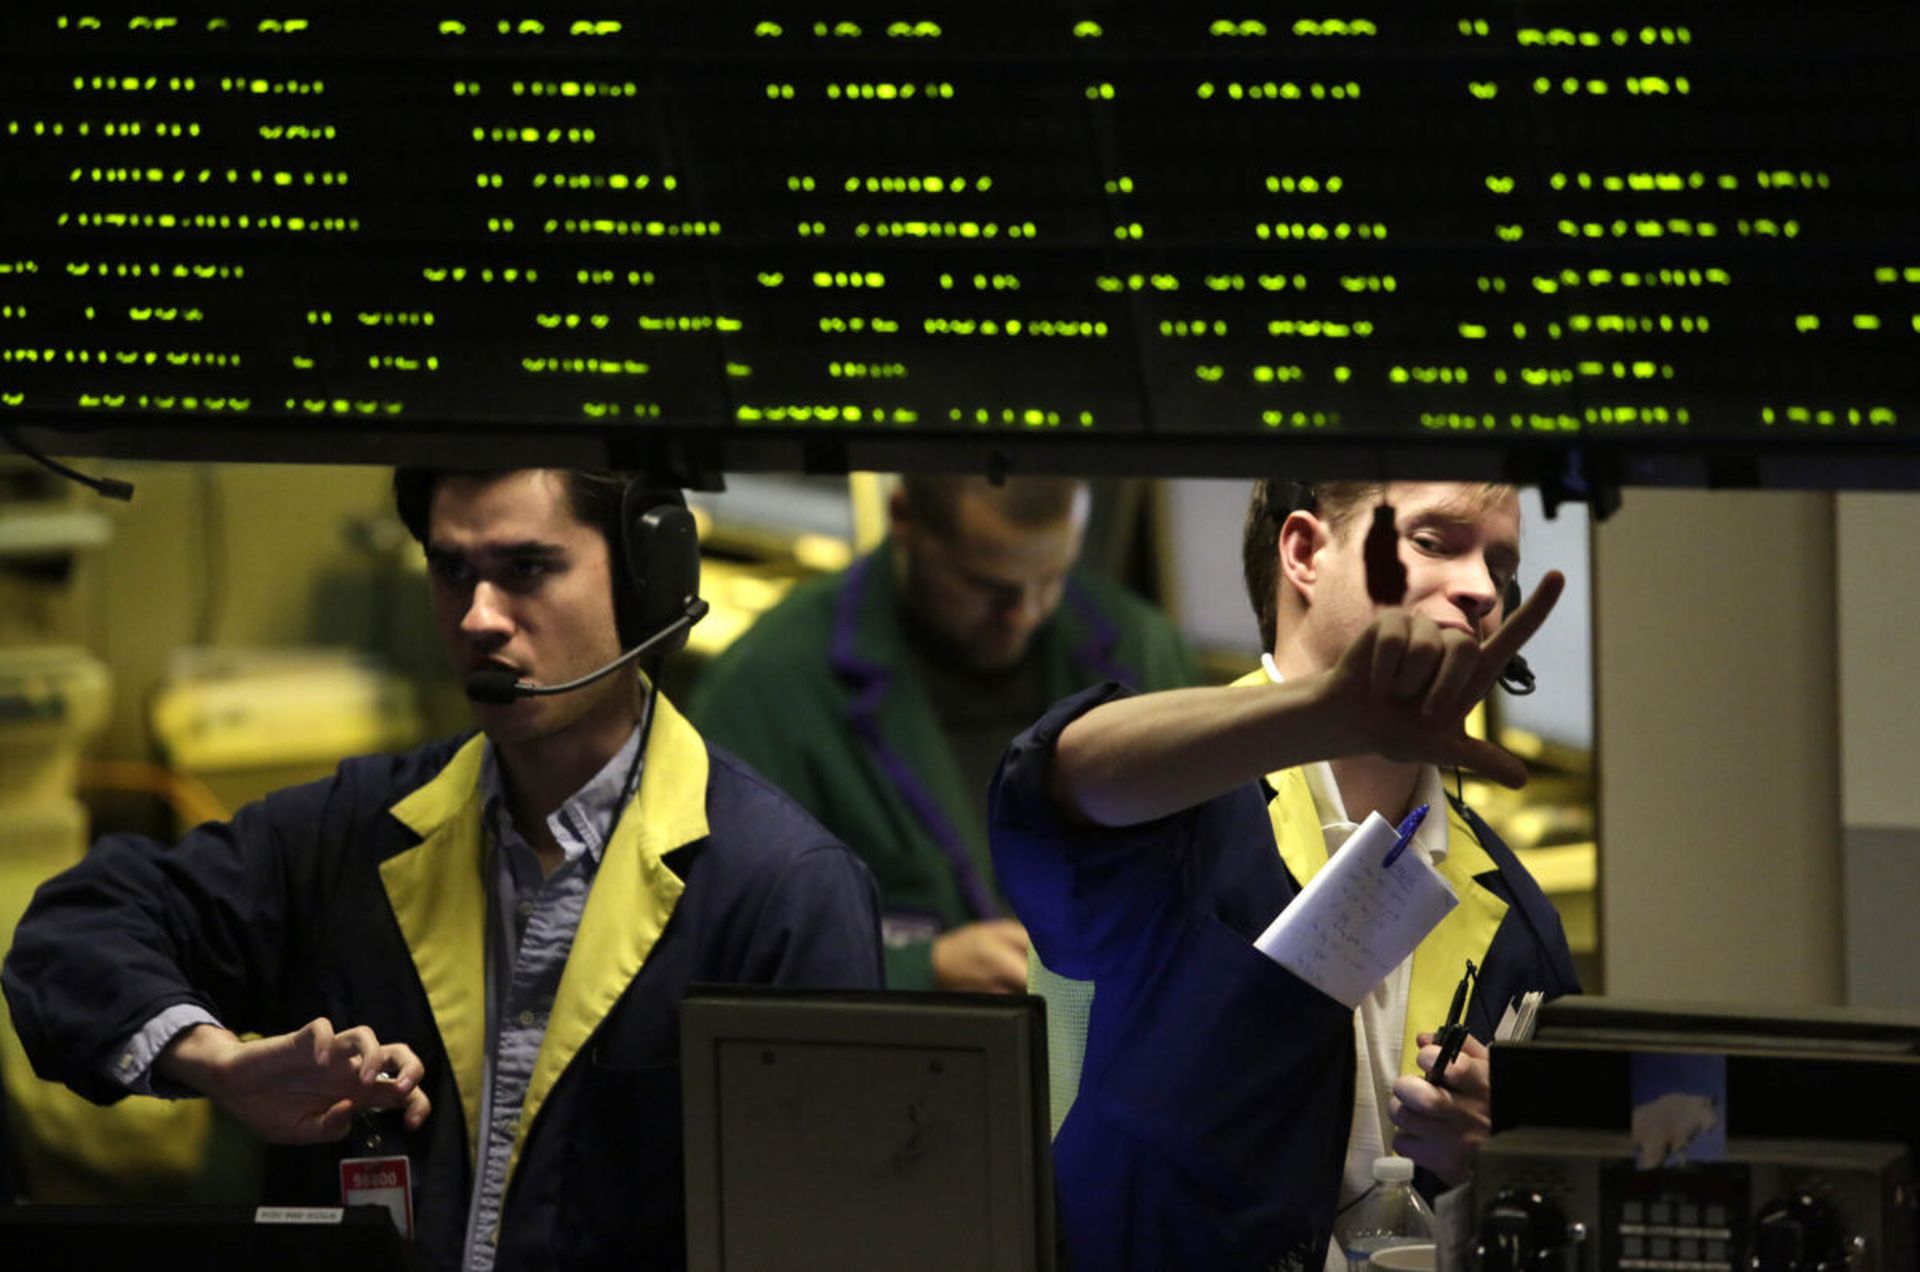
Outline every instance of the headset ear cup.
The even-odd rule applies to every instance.
[[[635,482],[623,494],[621,520],[628,606],[621,608],[622,645],[636,645],[682,617],[699,593],[699,549],[695,521],[678,491],[646,488]],[[648,657],[656,659],[685,645],[685,634],[663,643]]]
[[[1511,696],[1524,696],[1533,692],[1537,686],[1536,678],[1529,665],[1521,655],[1516,652],[1498,676],[1498,683]],[[1509,579],[1503,591],[1500,617],[1503,622],[1519,607],[1524,597],[1518,579]]]

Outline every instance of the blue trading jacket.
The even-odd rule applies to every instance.
[[[1330,1237],[1350,1124],[1355,1066],[1351,1012],[1258,953],[1251,943],[1303,885],[1288,868],[1294,840],[1310,834],[1324,861],[1324,846],[1303,779],[1292,793],[1285,773],[1273,809],[1256,783],[1164,820],[1118,830],[1066,825],[1056,815],[1047,783],[1056,742],[1068,722],[1122,691],[1108,684],[1060,702],[1009,749],[996,783],[992,824],[995,864],[1003,888],[1050,971],[1094,984],[1078,1095],[1053,1144],[1061,1225],[1072,1267],[1102,1269],[1320,1269]],[[1474,1036],[1489,1040],[1510,997],[1537,988],[1550,996],[1578,990],[1559,917],[1514,856],[1470,811],[1452,809],[1448,866],[1463,903],[1415,955],[1408,1035],[1428,1019],[1437,1027],[1468,952],[1483,968],[1467,1021]]]
[[[103,1103],[123,1094],[104,1074],[117,1046],[167,1005],[198,1002],[235,1031],[286,1032],[317,1016],[411,1045],[424,1063],[433,1113],[413,1135],[389,1126],[383,1147],[412,1157],[418,1248],[432,1266],[458,1263],[471,1188],[484,1044],[484,861],[478,781],[483,741],[476,737],[401,754],[348,760],[331,779],[278,793],[191,833],[173,849],[131,836],[103,839],[80,865],[44,885],[21,924],[3,978],[16,1026],[39,1072]],[[698,735],[664,698],[656,709],[640,785],[603,857],[549,1021],[520,1122],[505,1199],[497,1266],[672,1268],[684,1265],[677,1005],[692,982],[878,987],[882,979],[875,891],[866,867],[786,797]],[[265,1201],[338,1205],[337,1146],[270,1150]]]

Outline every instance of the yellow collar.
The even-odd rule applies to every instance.
[[[1403,1073],[1416,1073],[1417,1033],[1439,1028],[1468,957],[1481,965],[1509,906],[1504,900],[1478,882],[1477,876],[1498,870],[1460,813],[1448,802],[1448,853],[1433,864],[1461,901],[1423,940],[1414,953],[1401,1067]],[[1276,792],[1267,809],[1278,851],[1297,886],[1303,887],[1328,860],[1319,815],[1302,768],[1269,773],[1267,780]],[[1235,684],[1267,683],[1264,670],[1244,678]]]
[[[657,697],[639,789],[624,811],[605,851],[577,931],[524,1100],[508,1175],[509,1180],[533,1121],[561,1075],[626,989],[657,942],[685,886],[662,858],[709,833],[705,812],[708,759],[704,741],[663,695]],[[477,736],[460,749],[438,776],[394,805],[391,814],[421,837],[423,842],[384,861],[380,868],[383,885],[415,964],[453,1073],[467,1126],[469,1153],[477,1152],[485,1040],[486,895],[479,775],[485,740]]]

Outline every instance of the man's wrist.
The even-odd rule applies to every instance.
[[[1315,671],[1274,686],[1276,699],[1284,705],[1271,721],[1277,732],[1268,751],[1273,754],[1290,755],[1296,750],[1302,753],[1284,768],[1322,760],[1335,760],[1368,751],[1363,721],[1350,703],[1341,700],[1339,680],[1329,671]]]
[[[217,1094],[216,1089],[225,1062],[242,1043],[235,1034],[221,1026],[202,1022],[190,1026],[177,1034],[155,1060],[152,1070],[167,1082],[192,1089],[209,1096]]]

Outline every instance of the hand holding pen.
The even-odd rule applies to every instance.
[[[1464,1021],[1478,973],[1469,960],[1467,970],[1453,996],[1446,1023],[1439,1031],[1420,1033],[1418,1061],[1425,1076],[1403,1075],[1395,1081],[1388,1115],[1398,1129],[1391,1148],[1437,1174],[1446,1184],[1457,1184],[1468,1178],[1477,1148],[1490,1132],[1490,1095],[1487,1047],[1470,1036]]]
[[[1465,1011],[1477,978],[1477,968],[1470,958],[1465,963],[1465,971],[1452,997],[1446,1022],[1433,1037],[1440,1051],[1426,1074],[1428,1079],[1435,1086],[1446,1087],[1446,1071],[1459,1054],[1470,1033],[1465,1022]]]

